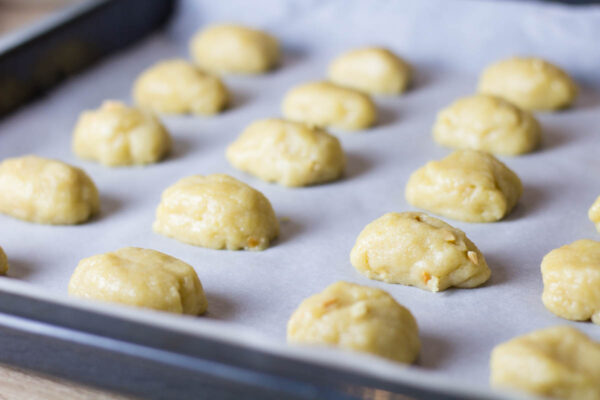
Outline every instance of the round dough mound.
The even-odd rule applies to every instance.
[[[366,352],[404,363],[413,363],[417,357],[421,347],[417,324],[410,311],[398,303],[385,291],[378,289],[340,281],[329,286],[322,292],[304,300],[290,318],[287,328],[287,338],[289,343],[316,345],[331,345],[347,350]]]
[[[411,78],[411,68],[406,62],[388,49],[380,48],[363,48],[347,52],[334,60],[329,67],[329,79],[336,84],[360,90],[370,94],[397,95],[405,91]]]
[[[369,127],[375,123],[376,117],[376,107],[368,95],[350,88],[346,88],[327,82],[313,82],[293,87],[286,95],[283,101],[282,110],[284,116],[291,120],[305,123],[312,126],[329,127],[347,131],[361,130]]]
[[[192,64],[184,60],[166,60],[158,63],[145,71],[139,76],[134,85],[133,96],[136,102],[140,107],[149,109],[157,113],[211,115],[218,113],[227,106],[229,97],[228,91],[219,78],[203,72]]]
[[[572,243],[553,250],[544,257],[541,265],[541,269],[544,285],[542,300],[547,309],[559,316],[571,320],[591,320],[596,324],[600,324],[600,242],[589,240],[579,240]]]
[[[538,146],[541,139],[541,128],[538,122],[531,113],[520,109],[507,101],[495,96],[480,94],[459,99],[443,110],[438,115],[433,130],[434,139],[441,145],[458,149],[469,149],[480,150],[500,155],[516,155],[530,152]]]
[[[599,196],[594,203],[590,208],[588,212],[588,216],[591,221],[595,224],[597,230],[600,232],[600,196]]]
[[[0,212],[27,221],[43,224],[75,224],[84,222],[99,211],[100,203],[98,192],[92,180],[83,170],[58,161],[30,155],[22,157],[5,159],[0,165]]]
[[[490,270],[481,252],[466,236],[463,232],[438,219],[423,213],[411,212],[388,213],[367,225],[359,235],[350,255],[351,264],[361,273],[371,279],[380,280],[389,283],[397,283],[437,292],[453,286],[464,288],[472,288],[480,285],[490,278]]]
[[[576,329],[566,326],[559,326],[536,331],[516,338],[497,346],[491,354],[491,384],[496,387],[501,387],[519,390],[543,397],[570,400],[600,400],[600,343],[594,341]]]
[[[260,192],[230,176],[222,174],[214,174],[206,176],[196,175],[182,179],[164,191],[156,213],[156,219],[153,226],[155,232],[192,245],[216,249],[241,250],[264,250],[279,233],[279,224],[269,200]]]
[[[168,133],[156,116],[152,113],[129,107],[118,101],[105,101],[99,110],[82,112],[76,125],[73,136],[73,150],[80,158],[98,161],[104,165],[111,166],[142,165],[156,162],[163,158],[169,151],[171,146],[171,140]]]
[[[197,33],[193,38],[190,44],[190,50],[196,63],[207,70],[216,72],[250,74],[259,74],[273,68],[280,60],[280,51],[277,39],[265,32],[238,25],[223,24],[211,26]]]
[[[412,174],[406,186],[406,198],[409,203],[415,206],[452,219],[470,222],[493,222],[501,219],[510,212],[517,203],[522,193],[522,184],[517,175],[491,154],[473,150],[458,150],[441,160],[430,162]]]
[[[7,257],[2,248],[1,246],[0,248],[0,275],[5,275],[8,270],[8,261]]]
[[[523,109],[535,111],[546,111],[566,108],[572,105],[577,95],[577,86],[568,74],[558,67],[544,60],[537,58],[526,58],[514,57],[493,64],[484,70],[480,78],[478,92],[499,96],[505,98]]]
[[[204,313],[207,308],[207,301],[200,281],[194,269],[186,263],[176,258],[154,250],[131,247],[127,247],[113,252],[93,256],[80,261],[69,282],[68,290],[70,295],[83,298],[123,304],[182,314],[198,315]]]
[[[303,124],[299,123],[276,119],[266,119],[257,121],[248,126],[236,141],[229,146],[226,153],[227,158],[232,165],[240,170],[248,172],[266,181],[274,181],[286,186],[302,186],[320,183],[334,180],[340,177],[345,167],[345,156],[339,141],[335,136],[317,128],[311,128]]]

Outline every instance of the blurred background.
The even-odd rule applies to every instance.
[[[84,1],[85,0],[0,0],[0,35],[26,24],[34,21],[60,7]]]

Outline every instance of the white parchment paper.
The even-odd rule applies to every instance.
[[[600,341],[600,328],[589,323],[570,323],[547,312],[541,301],[542,282],[539,267],[542,257],[554,248],[582,238],[600,239],[586,213],[600,191],[598,150],[600,133],[600,6],[570,7],[552,4],[498,1],[432,0],[326,0],[286,1],[276,0],[184,0],[170,27],[63,85],[58,89],[0,123],[0,159],[29,153],[59,159],[86,169],[101,192],[102,214],[92,222],[78,226],[45,226],[26,223],[0,215],[0,242],[10,259],[9,281],[22,280],[58,297],[64,296],[69,276],[81,258],[127,246],[153,248],[179,258],[195,266],[207,292],[210,307],[207,317],[193,320],[193,325],[211,324],[206,319],[217,319],[257,334],[276,345],[284,343],[287,318],[303,299],[335,281],[346,280],[385,289],[417,316],[424,346],[417,366],[425,373],[473,387],[487,387],[489,353],[496,344],[532,330],[560,324],[571,324]],[[472,224],[446,220],[466,232],[484,254],[492,270],[492,279],[482,288],[431,293],[414,288],[371,281],[357,273],[349,263],[349,252],[363,226],[386,212],[411,210],[402,193],[410,173],[432,159],[439,159],[451,152],[434,144],[430,131],[437,111],[458,97],[474,93],[479,72],[490,62],[516,54],[543,56],[570,71],[582,88],[574,109],[552,114],[539,114],[545,134],[542,149],[522,157],[502,159],[522,178],[525,192],[516,209],[503,221],[491,224]],[[237,21],[270,30],[282,40],[285,55],[282,67],[268,75],[253,77],[224,77],[235,98],[233,108],[214,118],[172,117],[163,118],[175,139],[174,153],[164,162],[144,168],[107,168],[77,159],[70,150],[71,131],[81,110],[98,107],[105,98],[129,101],[132,82],[143,69],[164,58],[187,57],[187,41],[194,31],[208,22]],[[295,84],[325,77],[327,63],[337,54],[353,47],[373,44],[391,47],[413,64],[417,75],[411,91],[399,98],[377,98],[380,124],[364,133],[338,133],[350,160],[344,180],[315,187],[291,189],[269,184],[232,169],[224,159],[224,149],[252,120],[280,115],[280,102],[286,90]],[[265,252],[216,251],[190,246],[152,233],[151,226],[162,190],[183,176],[225,172],[259,189],[269,198],[282,222],[280,239]]]

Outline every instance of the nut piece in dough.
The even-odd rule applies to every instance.
[[[153,113],[137,109],[116,101],[105,101],[99,110],[86,111],[81,114],[74,130],[72,148],[79,158],[98,161],[102,164],[108,166],[143,165],[157,162],[165,156],[170,149],[171,141],[169,134],[159,120]]]
[[[360,90],[370,94],[397,95],[405,91],[411,78],[411,68],[405,61],[386,48],[361,48],[342,54],[331,63],[328,71],[329,79],[336,84]]]
[[[271,69],[279,62],[280,56],[279,44],[276,38],[263,31],[253,29],[243,26],[227,24],[211,26],[197,33],[190,42],[190,51],[196,63],[204,69],[215,72],[249,74],[259,74]]]
[[[350,255],[351,264],[361,273],[371,279],[380,280],[389,283],[398,283],[436,292],[452,287],[469,288],[476,287],[487,281],[490,276],[490,270],[481,252],[466,236],[463,232],[438,219],[423,213],[414,212],[394,213],[386,214],[367,225],[359,235]]]
[[[329,286],[322,292],[304,300],[290,318],[287,327],[287,339],[289,343],[298,344],[335,346],[345,350],[367,352],[396,361],[404,363],[413,363],[417,357],[421,347],[416,320],[410,311],[398,303],[385,291],[375,288],[340,281]]]
[[[591,319],[595,324],[600,324],[600,242],[591,240],[580,240],[553,250],[544,257],[541,264],[541,269],[544,286],[542,300],[547,309],[559,316],[571,320],[583,321]]]
[[[98,212],[100,207],[99,195],[95,185],[88,175],[83,170],[58,161],[30,155],[24,157],[5,159],[0,165],[0,212],[20,219],[36,223],[61,225],[68,224],[77,224],[85,221]]]
[[[492,351],[490,364],[491,370],[490,382],[492,386],[518,390],[541,396],[567,400],[600,400],[600,343],[594,341],[576,329],[566,326],[559,326],[540,330],[518,337],[499,345]]]
[[[300,123],[276,119],[263,119],[255,122],[248,126],[236,141],[229,146],[226,152],[226,157],[233,166],[239,169],[250,173],[266,181],[274,181],[286,186],[302,186],[320,183],[334,180],[340,177],[344,170],[345,164],[345,156],[339,141],[336,137],[318,128],[312,128]]]
[[[548,111],[570,107],[577,96],[577,86],[568,74],[558,67],[544,60],[537,58],[529,58],[513,57],[493,64],[486,68],[480,77],[478,89],[479,92],[499,96],[504,98],[524,109],[535,111]]]
[[[197,315],[204,313],[207,308],[207,301],[200,281],[194,269],[186,263],[176,258],[154,250],[131,247],[126,247],[119,250],[86,258],[80,261],[71,278],[68,287],[69,294],[77,297],[117,303],[182,314]]]
[[[282,110],[285,117],[291,120],[305,123],[312,126],[327,127],[348,131],[352,131],[366,129],[375,123],[376,117],[376,107],[368,95],[356,90],[339,86],[328,82],[313,82],[293,87],[286,95],[283,101]]]
[[[591,207],[588,212],[588,216],[591,221],[595,224],[597,230],[600,232],[600,196],[599,196]]]
[[[415,206],[446,217],[469,222],[492,222],[500,220],[512,210],[522,193],[522,184],[517,175],[493,156],[487,153],[473,150],[458,150],[439,161],[431,161],[411,175],[406,187],[406,198],[409,203]]]
[[[228,91],[219,78],[206,73],[187,61],[178,59],[159,62],[145,71],[139,76],[134,85],[133,94],[135,101],[140,107],[148,109],[158,113],[179,114],[213,115],[224,109],[227,105],[229,97]]]
[[[2,248],[1,246],[0,248],[0,275],[5,275],[8,270],[8,262],[7,257]]]
[[[531,113],[523,110],[499,97],[483,94],[479,94],[459,99],[438,113],[437,119],[433,128],[433,134],[435,141],[444,146],[459,149],[469,149],[480,150],[500,155],[518,155],[532,151],[538,146],[541,139],[541,126]]]
[[[192,245],[216,249],[241,250],[264,250],[279,233],[279,223],[268,199],[260,192],[230,176],[223,174],[214,174],[206,176],[196,175],[184,178],[164,191],[156,213],[156,219],[153,226],[155,232]]]

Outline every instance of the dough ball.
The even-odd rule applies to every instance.
[[[343,54],[334,60],[329,67],[329,79],[336,84],[356,89],[370,94],[397,95],[405,91],[411,78],[411,68],[406,62],[388,49],[380,48],[361,48]]]
[[[389,283],[397,283],[437,292],[451,287],[470,288],[479,286],[490,278],[490,271],[483,256],[477,247],[466,237],[465,233],[436,218],[423,213],[414,212],[394,213],[386,214],[367,225],[359,235],[350,255],[351,264],[361,273],[371,279],[379,280]]]
[[[126,247],[119,250],[86,258],[80,261],[70,280],[68,288],[69,294],[76,297],[123,304],[182,314],[198,315],[204,313],[207,308],[207,301],[200,281],[194,269],[186,263],[176,258],[154,250],[131,247]]]
[[[368,95],[350,88],[346,88],[327,82],[313,82],[293,87],[286,95],[283,101],[282,111],[285,117],[291,120],[305,123],[312,126],[329,127],[346,131],[352,131],[366,129],[375,123],[376,117],[376,107]]]
[[[459,99],[439,113],[433,129],[433,134],[435,141],[444,146],[459,149],[469,149],[480,150],[499,155],[518,155],[532,151],[539,145],[541,138],[541,128],[538,122],[530,112],[525,111],[498,97],[489,95],[480,94]]]
[[[544,60],[537,58],[531,58],[513,57],[493,64],[486,68],[480,77],[478,89],[479,92],[499,96],[504,98],[524,109],[535,111],[548,111],[570,107],[577,96],[577,86],[568,74],[558,67]]]
[[[43,224],[77,224],[85,221],[98,212],[100,207],[99,195],[95,185],[88,175],[83,170],[58,161],[29,155],[22,157],[5,159],[0,165],[0,212],[27,221]]]
[[[544,257],[541,265],[541,269],[544,286],[542,300],[547,309],[565,319],[582,321],[589,320],[600,325],[600,242],[589,240],[579,240],[572,243],[553,250]]]
[[[493,156],[487,153],[473,150],[458,150],[441,160],[430,162],[412,174],[406,186],[406,199],[412,205],[452,219],[470,222],[492,222],[500,220],[510,212],[516,204],[522,193],[522,184],[517,175]]]
[[[566,326],[560,326],[540,330],[515,338],[494,348],[491,357],[491,382],[492,386],[518,390],[545,397],[569,400],[595,400],[600,399],[600,343],[594,341],[576,329]]]
[[[171,144],[170,136],[156,116],[152,113],[140,110],[115,101],[107,101],[97,110],[83,112],[79,118],[73,134],[73,151],[82,159],[94,160],[108,166],[143,165],[157,162],[169,152]]]
[[[153,226],[155,232],[192,245],[216,249],[241,250],[264,250],[279,234],[279,224],[269,200],[260,192],[230,176],[222,174],[214,174],[206,176],[196,175],[182,179],[164,191],[156,213],[156,219]]]
[[[229,95],[227,89],[220,79],[204,72],[192,64],[184,60],[166,60],[158,63],[146,70],[139,76],[134,85],[133,95],[136,102],[140,107],[148,109],[158,113],[178,114],[214,115],[224,109],[228,105]]]
[[[265,32],[238,25],[223,24],[210,26],[196,34],[191,41],[190,48],[192,56],[197,64],[206,70],[225,73],[258,74],[273,68],[280,60],[280,51],[277,39]]]
[[[2,248],[1,246],[0,248],[0,275],[5,275],[8,270],[8,262],[7,257]]]
[[[287,339],[289,343],[299,344],[336,346],[342,349],[370,353],[403,363],[413,363],[417,357],[421,347],[416,320],[408,309],[399,304],[385,291],[378,289],[340,281],[329,286],[322,292],[304,300],[290,318],[287,328]]]
[[[591,221],[595,224],[597,230],[600,232],[600,196],[599,196],[591,207],[588,212],[588,216]]]
[[[240,170],[248,172],[266,181],[273,181],[286,186],[303,186],[335,180],[342,175],[345,165],[345,156],[339,141],[336,137],[318,128],[312,128],[300,123],[293,122],[277,119],[263,119],[255,122],[248,126],[236,141],[229,146],[226,153],[227,158],[232,165]]]

